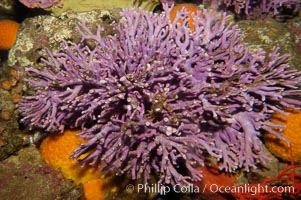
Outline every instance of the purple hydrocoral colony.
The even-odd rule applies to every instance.
[[[267,56],[263,50],[252,53],[246,48],[246,44],[240,44],[240,33],[236,26],[226,23],[228,17],[224,14],[219,15],[205,10],[198,12],[194,19],[195,32],[191,31],[187,24],[189,19],[185,11],[178,12],[174,22],[170,22],[169,15],[171,8],[165,5],[165,11],[161,15],[133,9],[126,9],[121,12],[121,22],[111,24],[116,34],[104,37],[100,26],[94,35],[84,22],[78,27],[83,39],[78,44],[64,42],[60,53],[49,53],[50,59],[45,63],[49,66],[40,70],[32,67],[26,69],[32,77],[28,81],[36,92],[33,96],[24,96],[19,104],[19,108],[23,117],[22,122],[33,128],[43,128],[49,131],[63,131],[65,127],[82,129],[80,136],[89,140],[80,146],[71,154],[72,159],[88,153],[81,164],[100,165],[102,169],[115,171],[119,174],[130,173],[133,179],[143,179],[147,182],[152,172],[159,175],[159,183],[168,184],[184,184],[202,179],[201,172],[195,168],[203,163],[209,155],[218,159],[222,170],[231,171],[241,167],[247,170],[268,159],[261,148],[260,131],[267,130],[282,138],[281,133],[272,129],[281,126],[268,121],[273,111],[282,112],[283,107],[299,108],[301,103],[291,97],[300,93],[296,86],[301,80],[301,74],[295,70],[290,70],[287,61],[288,56],[280,56],[276,49]],[[185,21],[181,24],[175,23],[180,19]],[[90,46],[85,45],[89,40]]]
[[[244,13],[248,19],[253,19],[261,17],[271,17],[276,16],[281,8],[285,8],[291,10],[295,13],[296,11],[297,13],[300,8],[301,2],[300,0],[223,0],[223,1],[227,7],[232,7],[232,5],[234,9],[237,14]],[[215,1],[220,1],[218,0],[212,0]]]
[[[32,8],[40,8],[46,10],[48,10],[55,6],[59,6],[60,7],[64,4],[60,1],[62,0],[21,0],[19,1],[27,7]]]

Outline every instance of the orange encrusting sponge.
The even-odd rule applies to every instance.
[[[13,47],[14,44],[16,40],[18,30],[20,25],[16,22],[11,20],[0,20],[0,50],[8,50]]]
[[[284,137],[291,143],[292,153],[293,158],[295,162],[300,163],[301,163],[301,147],[300,149],[301,143],[301,112],[299,111],[293,111],[287,116],[278,113],[273,115],[271,121],[279,124],[283,124],[286,126],[283,131],[283,137]],[[285,161],[291,161],[290,150],[286,142],[282,140],[281,140],[274,135],[270,133],[265,133],[264,138],[265,144],[270,151],[277,157],[280,158]]]
[[[66,130],[63,134],[52,136],[47,137],[42,143],[40,147],[40,151],[42,156],[46,163],[50,165],[56,169],[60,169],[63,173],[66,178],[71,179],[78,184],[82,183],[83,185],[85,197],[88,200],[103,200],[105,196],[105,191],[104,187],[106,182],[97,167],[88,166],[80,167],[77,160],[71,159],[70,160],[69,156],[81,143],[85,143],[85,140],[76,135],[79,131],[70,130]],[[84,155],[79,158],[82,158],[86,155]]]
[[[103,192],[105,186],[104,185],[103,181],[100,179],[94,179],[87,182],[83,185],[84,191],[85,196],[86,200],[101,200],[105,199]]]
[[[88,166],[81,167],[78,165],[78,161],[74,159],[70,159],[69,156],[81,143],[85,143],[85,140],[81,139],[80,137],[76,135],[80,131],[76,131],[66,130],[62,135],[52,136],[47,137],[42,143],[40,147],[41,154],[44,159],[46,163],[52,166],[57,169],[61,169],[66,178],[72,179],[76,183],[83,183],[90,180],[100,177],[100,173],[98,169],[94,167]]]
[[[192,14],[196,15],[198,10],[199,10],[199,7],[193,4],[179,4],[175,6],[174,6],[170,13],[170,17],[171,21],[175,21],[174,20],[176,16],[177,12],[181,11],[184,7],[188,13],[188,17],[189,17],[188,21],[188,25],[192,32],[196,31],[195,30],[194,24],[194,20]],[[183,20],[181,19],[177,21],[180,23],[183,23]]]

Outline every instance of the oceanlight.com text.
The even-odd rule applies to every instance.
[[[217,184],[206,184],[204,187],[203,191],[205,191],[207,188],[208,186],[209,191],[213,193],[250,193],[251,195],[255,195],[259,193],[294,193],[295,189],[293,186],[273,186],[263,185],[259,184],[255,185],[246,184],[238,186],[221,186]]]

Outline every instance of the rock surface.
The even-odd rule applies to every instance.
[[[1,199],[28,200],[56,199],[61,200],[65,200],[70,199],[74,200],[79,199],[77,200],[83,199],[83,191],[81,185],[77,186],[70,181],[64,179],[61,173],[54,170],[43,162],[36,147],[30,146],[19,151],[17,155],[11,157],[5,161],[0,164],[0,176],[1,180],[0,185],[0,189]]]

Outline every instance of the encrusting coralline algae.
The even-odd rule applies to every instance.
[[[122,19],[117,23],[112,23],[115,34],[103,37],[101,26],[94,34],[83,21],[78,27],[83,39],[79,43],[63,42],[61,52],[49,52],[49,59],[44,61],[48,66],[41,69],[31,67],[26,69],[31,77],[27,80],[35,93],[30,96],[24,96],[19,104],[23,123],[32,128],[42,128],[50,132],[63,132],[65,128],[82,128],[79,136],[89,140],[81,145],[70,156],[76,158],[83,154],[89,154],[79,162],[83,164],[98,165],[104,170],[114,171],[118,174],[131,174],[132,179],[142,179],[147,183],[151,173],[159,174],[159,184],[186,184],[202,179],[202,174],[196,167],[204,164],[205,157],[211,156],[217,159],[220,165],[220,169],[230,172],[239,168],[243,168],[248,171],[259,163],[263,163],[268,159],[261,147],[262,143],[259,137],[262,130],[266,130],[283,139],[280,132],[275,129],[283,126],[268,121],[273,112],[283,112],[284,108],[300,108],[301,102],[292,97],[301,93],[297,86],[301,79],[301,72],[290,69],[287,63],[288,55],[279,55],[277,48],[267,55],[262,49],[251,53],[245,44],[240,42],[241,36],[237,27],[227,23],[228,16],[224,13],[220,14],[207,10],[199,11],[194,17],[194,32],[188,26],[188,13],[183,10],[178,12],[172,23],[169,17],[172,6],[164,5],[165,12],[158,14],[132,9],[124,9],[121,13]],[[86,41],[94,41],[95,45],[86,46]],[[177,23],[181,18],[184,23]]]

